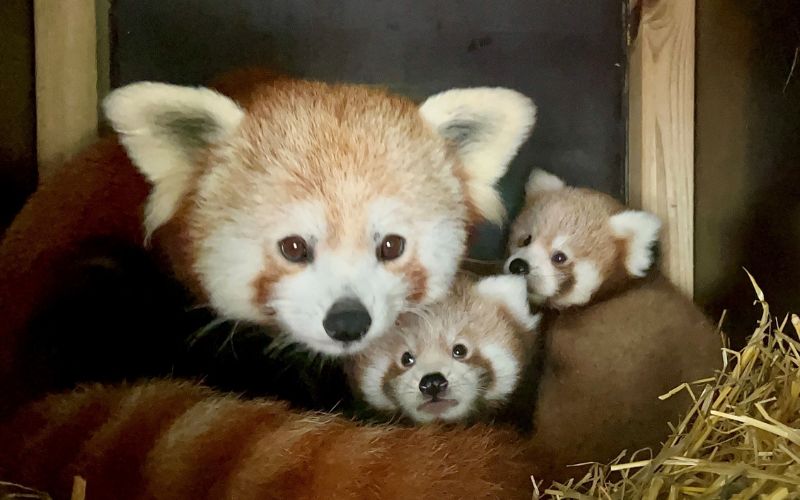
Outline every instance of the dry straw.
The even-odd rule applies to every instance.
[[[763,314],[747,346],[738,352],[723,348],[724,368],[717,377],[683,385],[662,398],[681,391],[689,391],[695,403],[656,456],[640,461],[635,453],[625,462],[622,455],[609,465],[593,464],[586,477],[563,484],[556,483],[543,490],[541,484],[535,488],[534,499],[676,499],[687,498],[710,499],[751,499],[777,500],[800,497],[800,328],[800,319],[796,314],[782,321],[773,321],[762,291],[751,277]]]

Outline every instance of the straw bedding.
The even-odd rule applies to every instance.
[[[535,484],[534,498],[545,499],[675,499],[682,498],[775,500],[800,497],[800,341],[800,319],[796,314],[778,321],[772,317],[762,291],[753,280],[762,314],[754,333],[745,348],[737,352],[723,348],[725,366],[716,378],[683,385],[672,392],[689,391],[695,403],[684,419],[677,425],[661,451],[651,457],[642,452],[618,457],[612,464],[594,464],[589,473],[580,479],[543,488],[541,484]]]

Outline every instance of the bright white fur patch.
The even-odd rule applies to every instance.
[[[361,374],[360,387],[367,402],[371,405],[382,410],[392,410],[397,407],[391,400],[387,398],[382,387],[384,376],[388,369],[392,361],[388,356],[378,356],[369,363]]]
[[[653,243],[657,241],[661,225],[659,218],[653,214],[643,211],[627,210],[611,217],[609,223],[614,234],[619,238],[627,240],[628,244],[625,265],[630,274],[637,277],[643,277],[651,266],[653,262],[652,247]]]
[[[515,388],[519,379],[520,373],[520,369],[519,362],[509,350],[501,345],[493,343],[483,347],[482,352],[485,358],[489,360],[492,365],[495,379],[493,385],[486,390],[485,398],[489,400],[501,400],[507,398]]]
[[[148,236],[174,214],[180,199],[185,193],[192,174],[195,158],[192,150],[199,146],[216,144],[225,140],[238,126],[244,115],[240,107],[230,99],[207,88],[197,88],[150,82],[141,82],[122,87],[114,91],[104,100],[103,107],[106,116],[119,136],[132,161],[154,186],[147,204],[145,226]]]
[[[573,276],[575,280],[573,288],[564,296],[557,301],[558,305],[565,307],[586,304],[602,283],[602,280],[597,266],[592,261],[579,261],[574,264],[573,269]]]
[[[550,173],[540,169],[536,169],[532,171],[526,184],[525,191],[528,196],[548,191],[554,191],[562,189],[565,187],[565,183],[558,177]]]
[[[520,325],[529,330],[533,330],[539,323],[540,315],[534,315],[530,313],[528,302],[527,283],[525,277],[517,275],[502,275],[483,278],[476,286],[476,291],[485,298],[496,303],[502,304]]]
[[[530,133],[536,118],[536,107],[529,98],[511,89],[482,87],[449,90],[430,97],[420,107],[420,114],[439,134],[455,142],[468,177],[469,197],[483,216],[491,222],[501,223],[505,216],[505,209],[494,185],[505,173],[511,160]]]

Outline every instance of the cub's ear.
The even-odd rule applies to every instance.
[[[153,186],[147,209],[145,224],[148,235],[166,221],[175,213],[179,199],[184,195],[192,176],[198,153],[204,149],[225,140],[240,124],[244,113],[234,101],[210,89],[180,86],[153,82],[141,82],[128,85],[115,90],[104,100],[103,106],[105,115],[117,133],[131,160]]]
[[[661,223],[660,219],[656,215],[643,211],[627,210],[610,217],[609,222],[613,234],[618,238],[627,241],[627,254],[625,258],[625,264],[627,271],[633,276],[644,277],[655,261]]]
[[[536,109],[531,99],[508,88],[476,88],[452,89],[430,97],[420,107],[420,114],[440,135],[455,145],[465,169],[469,199],[486,220],[501,224],[505,216],[505,210],[495,184],[506,172],[509,164],[522,144],[528,137],[536,119]]]
[[[526,330],[533,330],[539,325],[541,314],[532,314],[529,309],[526,279],[522,276],[516,275],[499,275],[484,278],[477,282],[476,289],[481,296],[501,306]]]
[[[563,180],[556,176],[550,173],[540,169],[534,169],[531,173],[526,184],[525,189],[526,197],[531,197],[537,194],[548,191],[557,191],[565,188],[566,186]]]

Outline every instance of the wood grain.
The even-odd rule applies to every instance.
[[[37,128],[37,151],[40,181],[44,181],[68,158],[96,139],[98,118],[96,18],[95,11],[95,0],[34,0],[34,10]]]
[[[693,296],[694,278],[694,80],[695,56],[695,0],[644,0],[633,5],[633,22],[638,22],[629,41],[629,131],[628,160],[629,200],[631,204],[658,214],[663,220],[664,270],[668,277],[688,295]]]

